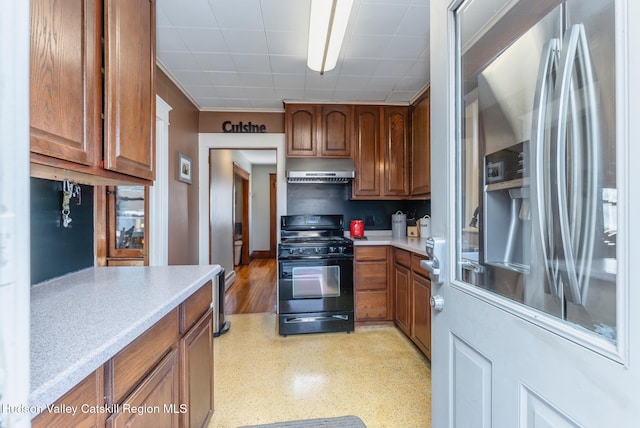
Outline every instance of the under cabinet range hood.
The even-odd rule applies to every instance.
[[[355,167],[352,159],[348,158],[288,158],[286,161],[286,174],[288,183],[319,183],[338,184],[347,183],[355,177]]]

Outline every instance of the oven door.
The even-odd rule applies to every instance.
[[[280,259],[278,263],[279,276],[278,281],[278,313],[283,314],[296,314],[341,311],[353,311],[353,258],[346,257],[334,258],[310,257]]]

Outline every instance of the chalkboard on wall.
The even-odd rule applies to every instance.
[[[81,185],[80,198],[72,198],[70,205],[70,215],[71,221],[68,228],[63,228],[62,215],[63,182],[34,178],[30,178],[31,199],[31,283],[34,284],[69,273],[77,271],[94,265],[94,232],[93,187]]]

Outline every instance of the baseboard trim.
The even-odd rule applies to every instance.
[[[254,251],[251,256],[252,259],[267,259],[272,258],[269,250],[260,250],[258,251]]]

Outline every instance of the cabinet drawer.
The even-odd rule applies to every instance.
[[[423,256],[415,254],[416,253],[411,253],[411,268],[413,272],[423,276],[427,278],[430,278],[430,274],[427,270],[423,269],[420,265],[421,260],[428,260],[428,257]]]
[[[355,258],[357,261],[380,260],[387,260],[387,246],[360,246],[355,249]]]
[[[399,249],[394,249],[394,257],[395,263],[397,263],[405,267],[410,268],[411,258],[410,254],[408,251]]]
[[[359,292],[356,296],[355,321],[371,320],[388,320],[387,291],[377,292]]]
[[[111,404],[120,403],[125,396],[132,391],[141,380],[178,340],[178,309],[176,308],[155,324],[128,346],[106,363],[107,371],[105,376],[107,403]]]
[[[180,307],[180,333],[183,334],[189,330],[207,311],[211,307],[212,297],[212,282],[210,280],[184,302]]]
[[[381,261],[379,262],[357,262],[355,273],[355,286],[356,290],[387,290],[387,261]]]

